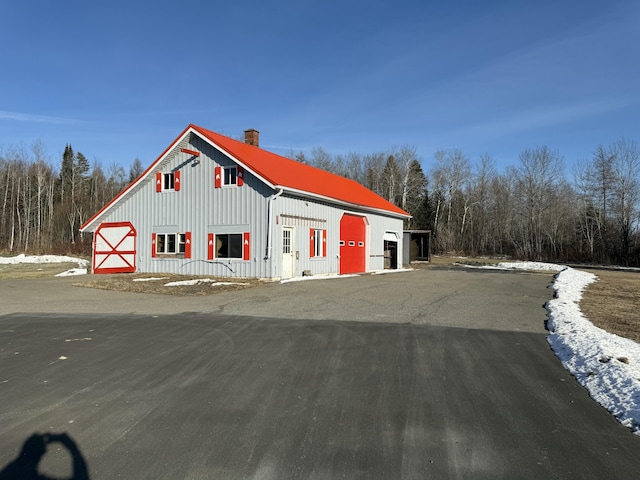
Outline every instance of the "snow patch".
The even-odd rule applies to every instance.
[[[464,267],[485,269],[504,270],[514,270],[537,271],[554,271],[559,272],[567,268],[565,265],[540,262],[502,262],[492,265],[475,266],[471,265],[464,265]]]
[[[400,268],[398,269],[391,269],[377,270],[372,272],[373,275],[381,275],[394,273],[407,272],[415,270],[411,268]]]
[[[206,278],[204,279],[195,279],[179,281],[169,282],[163,285],[167,287],[180,286],[190,286],[202,284],[209,283],[213,286],[238,285],[247,285],[247,283],[237,282],[221,282],[211,279]]]
[[[75,269],[71,269],[60,273],[55,275],[55,277],[65,277],[69,276],[86,275],[87,273],[87,269],[85,268],[77,268]]]
[[[309,281],[316,280],[325,280],[341,278],[347,278],[358,277],[360,274],[346,274],[342,275],[334,274],[322,274],[324,275],[308,276],[298,277],[294,277],[287,279],[280,280],[280,284],[290,283],[295,282]]]
[[[0,257],[0,264],[16,264],[27,263],[31,264],[42,263],[70,263],[77,262],[79,266],[88,266],[88,260],[75,257],[51,255],[32,256],[28,256],[24,254],[20,254],[13,257]]]
[[[632,430],[636,435],[640,435],[640,344],[633,341],[610,333],[597,327],[585,318],[579,308],[579,302],[586,287],[598,279],[594,274],[567,268],[558,274],[554,282],[555,298],[547,302],[549,335],[547,340],[565,368],[587,389],[592,397],[612,414],[624,425]]]

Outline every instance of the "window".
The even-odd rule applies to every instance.
[[[238,165],[234,165],[232,166],[216,166],[214,170],[214,187],[219,188],[225,186],[236,186],[240,187],[244,185],[244,168]]]
[[[169,172],[156,172],[156,192],[171,191],[180,191],[180,170]]]
[[[174,190],[175,182],[175,177],[173,172],[169,173],[164,173],[163,176],[163,190]]]
[[[282,234],[283,232],[283,238],[282,242],[283,248],[283,254],[291,254],[292,252],[291,234],[291,230],[284,228]]]
[[[157,233],[152,234],[152,257],[163,256],[182,256],[185,258],[191,258],[191,232],[186,232],[184,233]]]
[[[218,234],[216,237],[216,258],[243,258],[242,238],[242,234]]]
[[[221,259],[233,259],[250,260],[251,256],[250,241],[250,232],[242,233],[220,234],[208,233],[208,260]]]
[[[326,230],[320,229],[315,229],[311,228],[310,231],[310,257],[326,257]]]
[[[186,241],[185,234],[157,234],[156,249],[156,253],[164,253],[169,254],[184,253]]]
[[[237,169],[234,165],[233,167],[223,167],[223,185],[237,185]]]

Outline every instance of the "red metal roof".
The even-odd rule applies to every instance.
[[[273,187],[336,201],[345,204],[366,209],[371,209],[403,217],[411,217],[408,213],[357,182],[335,174],[316,168],[225,136],[198,126],[190,124],[180,135],[140,176],[81,226],[80,231],[87,231],[102,215],[143,181],[174,146],[192,130],[242,164],[246,169],[270,183]]]
[[[355,181],[302,163],[222,135],[194,125],[189,126],[238,160],[248,169],[269,182],[276,187],[281,187],[328,198],[352,205],[384,211],[397,215],[409,217],[408,213]]]

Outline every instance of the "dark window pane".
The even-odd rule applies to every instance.
[[[236,167],[228,167],[224,169],[224,184],[227,185],[233,185],[237,184],[236,175]]]
[[[243,253],[242,234],[229,234],[230,252],[230,258],[243,258]]]
[[[217,247],[216,258],[228,258],[228,235],[216,235],[216,242]]]

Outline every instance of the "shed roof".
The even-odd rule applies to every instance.
[[[192,124],[190,124],[172,144],[134,181],[85,223],[81,226],[80,231],[91,231],[96,228],[101,216],[151,174],[157,166],[175,146],[190,133],[194,133],[217,149],[222,151],[249,171],[263,180],[275,189],[282,189],[291,193],[333,201],[355,208],[360,208],[398,217],[409,218],[410,214],[355,181],[273,153]]]

